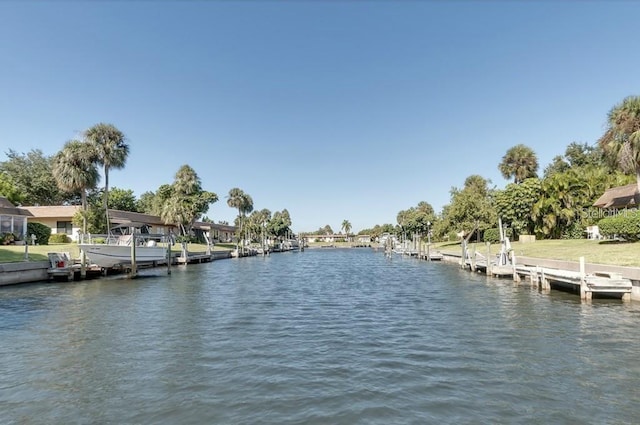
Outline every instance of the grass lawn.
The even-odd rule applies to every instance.
[[[615,265],[640,267],[640,242],[632,243],[580,239],[578,240],[540,240],[530,243],[523,243],[515,242],[511,244],[517,256],[523,256],[574,261],[578,261],[580,256],[584,256],[587,263],[610,264]],[[437,243],[436,249],[445,252],[461,253],[460,243]],[[492,255],[500,250],[500,244],[491,244]],[[485,243],[480,243],[478,247],[481,253],[485,254],[487,250]],[[475,242],[468,245],[472,251],[475,247]]]
[[[29,261],[48,261],[47,253],[52,252],[69,252],[72,258],[79,258],[80,254],[77,244],[73,243],[67,244],[57,244],[29,246],[28,249],[29,257]],[[0,246],[0,263],[24,261],[25,246],[9,245],[4,246]],[[198,244],[188,244],[188,250],[192,252],[206,252],[206,245]],[[214,251],[223,250],[231,250],[235,249],[235,245],[231,244],[218,244],[214,246]],[[181,251],[181,245],[174,245],[171,250],[177,253]]]

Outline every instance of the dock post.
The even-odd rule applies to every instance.
[[[486,268],[486,275],[490,277],[493,276],[492,269],[491,255],[491,251],[490,242],[486,242],[487,251]]]
[[[474,248],[474,252],[473,254],[470,258],[470,267],[472,272],[476,272],[477,268],[477,260],[476,255],[476,251]]]
[[[543,292],[546,292],[550,291],[551,287],[549,280],[547,279],[545,274],[544,269],[541,269],[541,288]]]
[[[188,264],[188,253],[187,242],[181,242],[182,257],[185,259],[185,265]]]
[[[136,278],[137,276],[136,252],[136,238],[135,233],[132,233],[131,242],[131,265],[130,278]]]
[[[516,258],[515,251],[512,251],[512,260],[511,258],[513,269],[513,279],[515,283],[519,283],[520,281],[520,277],[518,273],[517,274]]]
[[[586,283],[585,274],[586,276],[585,269],[586,269],[585,264],[585,259],[582,255],[579,259],[580,273],[580,295],[582,300],[590,300],[592,297],[592,293],[588,289]]]
[[[171,275],[171,260],[172,262],[171,253],[172,241],[171,237],[167,237],[167,257],[166,261],[167,265],[167,275]]]

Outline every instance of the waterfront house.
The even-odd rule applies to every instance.
[[[347,240],[347,234],[305,234],[306,241],[310,243],[317,242],[333,243],[336,242],[343,242]]]
[[[78,236],[81,231],[80,227],[74,225],[72,221],[75,214],[80,210],[81,206],[71,205],[63,206],[37,206],[21,207],[18,209],[28,214],[28,220],[32,222],[37,222],[48,226],[54,234],[66,233],[73,241],[78,241]],[[142,213],[109,209],[109,217],[112,225],[119,225],[123,226],[137,224],[145,224],[152,227],[150,233],[165,234],[177,226],[165,224],[160,217]]]
[[[28,211],[25,211],[20,208],[13,205],[9,200],[4,197],[0,197],[0,236],[11,233],[20,240],[24,240],[27,228],[28,219],[30,215]]]
[[[219,224],[208,222],[195,222],[192,228],[197,237],[200,234],[206,234],[210,241],[215,243],[226,242],[232,242],[236,231],[236,227],[231,225]]]
[[[602,217],[613,216],[627,210],[636,210],[640,204],[640,194],[638,191],[638,187],[636,182],[621,186],[615,187],[607,189],[592,205],[599,208],[598,216]],[[587,226],[586,232],[588,239],[601,239],[598,226]]]
[[[24,211],[29,214],[28,221],[42,224],[50,228],[52,234],[66,234],[74,240],[77,240],[77,236],[81,229],[73,225],[72,219],[76,212],[80,210],[80,206],[72,205],[64,205],[62,206],[34,206],[20,207],[20,210]]]
[[[611,188],[606,190],[603,195],[594,202],[593,206],[603,209],[608,209],[612,211],[629,208],[637,208],[640,203],[640,195],[637,184],[636,182],[627,185]]]

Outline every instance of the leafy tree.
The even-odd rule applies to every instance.
[[[54,156],[52,170],[53,176],[59,188],[67,192],[80,192],[82,207],[82,229],[83,233],[87,233],[87,190],[95,188],[100,178],[98,171],[95,164],[96,158],[96,153],[91,145],[75,140],[71,140],[64,145],[63,149]]]
[[[603,167],[613,172],[615,171],[605,159],[603,150],[599,145],[591,146],[585,143],[573,142],[566,147],[564,155],[559,155],[553,158],[552,163],[545,168],[544,177],[549,177],[552,173],[565,172],[571,168],[586,167]]]
[[[258,210],[252,212],[247,221],[247,226],[249,233],[253,235],[256,240],[262,240],[262,235],[267,236],[269,235],[264,233],[267,232],[267,225],[271,219],[271,211],[267,209]]]
[[[150,191],[146,191],[139,198],[136,203],[136,211],[148,214],[155,214],[156,210],[155,200],[156,194]]]
[[[108,203],[109,208],[117,210],[124,211],[138,212],[138,203],[132,189],[121,189],[114,186],[110,191]]]
[[[576,220],[580,219],[580,208],[586,195],[585,192],[585,181],[571,169],[566,172],[554,174],[543,180],[541,188],[543,195],[533,206],[532,212],[532,216],[536,221],[536,234],[552,238],[560,238],[564,230]]]
[[[498,167],[505,179],[514,178],[514,183],[518,184],[528,177],[537,177],[538,161],[535,152],[530,148],[522,144],[518,144],[507,151]]]
[[[19,153],[11,149],[6,153],[8,160],[0,163],[0,173],[5,174],[12,183],[19,191],[22,197],[22,204],[27,206],[36,205],[58,205],[64,203],[68,198],[62,190],[60,190],[52,174],[52,157],[46,156],[38,148],[27,153]]]
[[[217,202],[218,197],[215,193],[206,191],[202,189],[200,180],[193,168],[187,165],[182,165],[176,173],[174,183],[168,187],[166,185],[161,187],[156,195],[156,201],[162,199],[161,217],[166,224],[179,224],[183,235],[189,235],[192,227],[197,218],[208,211],[210,204]]]
[[[630,172],[635,172],[639,192],[640,190],[640,96],[629,96],[620,103],[614,106],[608,114],[607,121],[608,126],[606,131],[598,142],[610,162],[617,164],[623,171]]]
[[[400,227],[400,232],[404,234],[405,232],[411,238],[414,233],[425,235],[429,230],[430,226],[434,224],[436,220],[436,216],[433,208],[428,202],[421,201],[416,207],[412,207],[409,209],[400,211],[397,215],[397,220]]]
[[[544,173],[544,178],[548,177],[553,174],[558,173],[564,172],[571,168],[570,164],[568,163],[562,155],[558,155],[553,158],[551,163],[545,168]]]
[[[6,173],[2,172],[0,175],[0,196],[6,197],[8,201],[15,205],[21,205],[24,199],[24,197],[20,191],[12,182]]]
[[[567,147],[565,151],[565,157],[571,168],[590,166],[601,166],[605,165],[602,149],[598,146],[592,146],[585,143],[572,142]]]
[[[328,224],[323,227],[320,227],[317,232],[317,234],[326,235],[333,235],[334,233],[334,232],[330,225],[329,226]]]
[[[72,220],[73,224],[84,228],[86,222],[86,233],[97,234],[105,234],[109,232],[106,226],[105,211],[101,201],[104,199],[103,190],[93,190],[88,192],[86,198],[87,207],[86,211],[78,211],[74,216]]]
[[[494,198],[497,215],[502,218],[504,224],[509,226],[513,229],[515,238],[521,234],[533,234],[535,227],[535,223],[531,216],[531,212],[534,204],[539,200],[542,193],[541,182],[538,178],[529,178],[524,180],[521,184],[510,183],[504,190],[496,191]]]
[[[123,133],[111,124],[99,123],[88,129],[85,133],[86,140],[93,145],[97,156],[96,164],[103,166],[105,182],[104,199],[103,203],[105,211],[105,215],[107,228],[110,228],[108,215],[109,181],[109,171],[112,169],[120,169],[124,168],[129,152],[129,146],[125,141],[125,137]]]
[[[472,232],[477,225],[479,231],[494,227],[497,222],[497,214],[492,200],[493,192],[489,187],[490,181],[478,175],[473,175],[466,178],[463,189],[452,188],[451,193],[451,203],[443,208],[442,221],[434,226],[434,232],[439,237],[444,237],[449,234],[462,232],[467,233]]]
[[[238,210],[238,216],[236,220],[238,224],[238,238],[236,244],[236,248],[238,251],[239,241],[243,236],[242,229],[245,216],[253,210],[253,201],[251,197],[239,188],[232,188],[229,192],[227,199],[228,206]],[[244,252],[244,245],[243,250]]]
[[[281,212],[277,211],[272,215],[271,219],[267,225],[267,229],[270,234],[280,239],[284,238],[287,234],[291,232],[290,227],[292,223],[288,210],[286,208]]]

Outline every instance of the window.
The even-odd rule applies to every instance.
[[[12,228],[12,218],[11,216],[3,215],[4,216],[0,216],[0,234],[11,233],[13,229]]]
[[[25,224],[26,219],[25,221],[22,217],[13,217],[13,233],[19,237],[21,238],[25,235],[26,231]]]
[[[57,221],[56,229],[56,233],[61,234],[63,233],[68,235],[72,235],[73,233],[72,222],[70,221]]]

